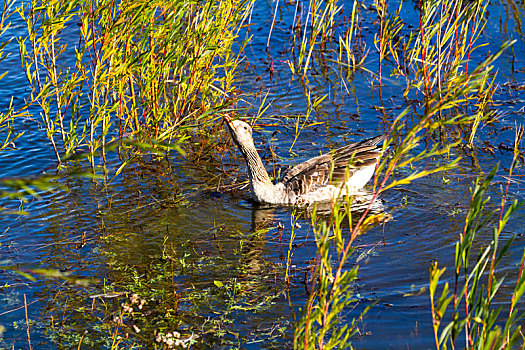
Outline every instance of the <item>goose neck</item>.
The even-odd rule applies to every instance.
[[[272,184],[268,174],[266,171],[261,159],[256,149],[254,148],[244,148],[242,153],[243,153],[247,166],[249,174],[250,180],[253,182],[257,182],[267,184]]]

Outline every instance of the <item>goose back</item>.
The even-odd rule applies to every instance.
[[[385,135],[380,135],[375,137],[345,146],[328,153],[312,158],[291,168],[286,172],[281,181],[288,192],[292,192],[297,197],[309,193],[314,192],[317,188],[330,185],[339,187],[345,184],[345,176],[346,170],[348,167],[348,176],[346,184],[356,181],[360,183],[359,179],[352,178],[365,170],[367,174],[374,170],[378,160],[382,153],[382,148],[377,145],[384,140]],[[366,183],[370,177],[363,181]],[[359,187],[358,184],[352,187]]]

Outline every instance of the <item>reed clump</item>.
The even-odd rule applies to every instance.
[[[450,151],[460,144],[452,131],[459,130],[472,143],[478,125],[492,114],[489,108],[492,99],[494,76],[491,65],[511,43],[505,43],[497,53],[487,56],[485,60],[469,71],[467,62],[483,24],[481,17],[487,6],[477,3],[467,4],[461,7],[459,2],[440,0],[424,5],[421,9],[421,28],[412,32],[402,49],[398,37],[404,25],[399,17],[401,8],[388,16],[386,9],[387,3],[382,1],[378,6],[381,29],[377,41],[379,47],[380,63],[389,56],[399,66],[393,73],[406,76],[407,85],[405,96],[416,96],[421,90],[425,99],[421,104],[407,101],[409,106],[394,119],[386,123],[389,136],[384,144],[385,150],[396,137],[396,146],[389,157],[385,157],[377,167],[374,183],[373,199],[378,198],[379,194],[401,185],[405,185],[430,174],[457,168],[460,156],[450,158]],[[357,322],[363,318],[370,305],[351,320],[343,320],[342,311],[357,304],[350,287],[357,274],[357,267],[347,268],[353,249],[353,242],[360,233],[365,231],[368,223],[379,219],[376,214],[368,215],[372,202],[356,221],[349,220],[349,231],[344,235],[340,223],[351,216],[351,207],[343,203],[344,210],[340,211],[340,204],[333,203],[333,211],[328,222],[320,221],[313,214],[313,223],[317,246],[317,259],[313,267],[310,282],[310,292],[295,331],[294,347],[304,349],[324,349],[349,347],[351,338],[357,331]],[[498,312],[491,312],[489,307],[493,294],[477,308],[486,312],[468,315],[467,321],[458,321],[459,295],[465,291],[456,286],[454,323],[447,325],[436,345],[440,349],[450,339],[453,345],[465,324],[476,322],[480,325],[466,330],[471,337],[482,328],[486,335],[478,339],[494,340],[496,334],[500,334],[504,345],[516,340],[521,329],[515,327],[517,318],[512,312],[515,302],[521,295],[521,289],[512,297],[511,308],[504,332],[494,327]],[[408,175],[399,169],[417,169],[417,163],[430,158],[443,159],[443,165],[423,170],[411,170]],[[437,326],[449,300],[447,286],[433,313]],[[503,207],[500,223],[496,231],[500,232],[506,221],[518,206],[515,202],[503,216]],[[421,141],[429,135],[431,140],[437,134],[440,140],[430,147],[421,147]],[[480,299],[474,299],[479,293],[473,292],[465,295],[467,309]],[[434,290],[440,275],[434,266],[432,281]],[[490,259],[488,247],[481,265],[486,267]],[[492,293],[499,287],[499,280],[490,282]],[[478,230],[485,225],[488,219],[478,218]],[[492,273],[499,260],[492,254]],[[465,271],[465,281],[471,280],[473,274]],[[466,255],[457,251],[458,262]],[[497,247],[497,233],[491,248]],[[476,283],[472,288],[475,292],[480,286]],[[483,271],[478,263],[476,273]],[[458,246],[468,247],[471,242]],[[448,139],[448,135],[454,137],[453,142]],[[522,288],[521,278],[518,285]],[[470,345],[479,344],[473,341]],[[473,218],[467,217],[467,222]]]
[[[5,111],[0,112],[0,135],[2,135],[2,139],[0,141],[0,151],[15,147],[13,147],[14,143],[24,132],[13,132],[13,124],[14,120],[27,116],[26,106],[24,106],[17,108],[13,105],[13,98],[12,96],[9,104]],[[14,14],[15,0],[8,0],[4,2],[3,7],[0,13],[0,37],[3,37],[4,33],[11,27],[10,19]],[[0,43],[0,64],[4,61],[7,56],[3,49],[9,44],[10,40],[2,40]],[[0,75],[0,81],[4,78],[9,71],[6,71]]]
[[[309,70],[314,66],[332,69],[327,63],[336,63],[342,76],[351,77],[358,68],[362,68],[367,56],[362,42],[357,39],[359,28],[359,2],[354,0],[352,10],[345,22],[341,23],[343,4],[336,1],[317,1],[309,1],[306,11],[300,9],[301,3],[296,1],[295,18],[292,27],[291,40],[292,44],[291,48],[293,59],[287,62],[293,75],[300,75],[303,82],[308,83]]]
[[[495,176],[498,169],[497,164],[487,176],[479,176],[471,187],[472,196],[469,210],[467,214],[463,230],[455,246],[454,284],[452,288],[446,282],[441,289],[441,294],[436,293],[445,268],[439,269],[437,261],[430,267],[430,296],[435,343],[436,349],[457,348],[480,349],[489,348],[498,349],[515,348],[521,339],[523,349],[522,319],[524,315],[519,313],[518,305],[525,291],[525,277],[523,273],[525,257],[525,250],[522,255],[521,262],[517,269],[517,278],[511,293],[505,297],[500,291],[505,279],[498,271],[498,267],[504,258],[516,236],[513,236],[505,242],[502,238],[502,233],[511,216],[524,206],[525,202],[513,201],[507,204],[507,196],[514,169],[518,163],[517,152],[509,171],[507,183],[499,207],[489,212],[486,208],[490,198],[485,193]],[[492,239],[488,244],[480,246],[477,255],[473,250],[477,237],[482,230],[486,230],[491,225]],[[517,149],[523,133],[523,128],[516,138],[515,148]],[[506,311],[500,303],[502,298],[509,298]],[[452,316],[446,315],[452,305]]]
[[[408,175],[399,176],[398,168],[411,168],[417,163],[423,160],[447,154],[454,145],[450,144],[442,149],[436,147],[420,150],[415,157],[412,153],[418,146],[426,133],[431,133],[443,126],[445,122],[428,123],[430,116],[409,128],[405,117],[408,113],[408,109],[395,120],[390,131],[392,135],[398,129],[410,128],[405,137],[395,148],[389,157],[383,157],[377,168],[374,180],[374,189],[369,202],[364,211],[359,212],[356,217],[352,217],[352,198],[347,198],[342,204],[335,201],[332,205],[331,214],[328,221],[318,220],[314,211],[312,218],[317,246],[317,258],[310,280],[310,293],[302,313],[302,317],[296,324],[294,343],[295,348],[308,349],[323,349],[342,348],[350,346],[352,336],[358,331],[357,325],[372,305],[367,306],[360,315],[350,320],[342,320],[343,310],[357,303],[350,288],[357,275],[358,267],[347,268],[355,249],[353,245],[358,235],[364,233],[371,224],[384,222],[384,213],[375,213],[370,210],[381,193],[401,185],[405,185],[420,178],[435,173],[452,169],[457,165],[458,158],[450,159],[440,166],[426,170],[417,170]],[[393,138],[387,138],[382,146],[386,150],[392,142]],[[348,221],[348,232],[344,232],[342,223]],[[344,323],[343,327],[338,325]]]
[[[457,167],[460,157],[450,158],[450,152],[457,144],[448,144],[441,149],[437,143],[434,147],[421,149],[420,144],[426,135],[436,133],[439,129],[452,125],[460,126],[472,122],[469,118],[456,118],[447,120],[434,117],[443,109],[452,107],[455,99],[447,103],[430,101],[436,108],[427,110],[427,115],[410,127],[407,122],[408,109],[401,113],[391,126],[390,135],[408,129],[389,156],[383,158],[377,168],[371,200],[365,210],[352,217],[351,197],[341,203],[336,201],[332,203],[330,216],[327,220],[318,218],[314,209],[312,221],[317,247],[316,258],[312,266],[308,289],[309,294],[295,329],[294,349],[329,349],[350,347],[352,338],[359,330],[357,326],[374,303],[368,305],[357,315],[350,319],[345,319],[343,310],[356,309],[358,301],[350,288],[357,276],[358,266],[348,267],[352,260],[355,239],[369,228],[371,223],[384,223],[384,214],[371,211],[374,203],[381,193],[432,174],[451,170]],[[524,317],[518,313],[517,305],[525,290],[525,278],[523,274],[524,254],[518,272],[518,278],[509,302],[508,312],[503,317],[502,308],[494,304],[504,280],[496,275],[497,267],[512,243],[513,238],[501,245],[500,236],[509,219],[525,202],[506,204],[507,193],[512,177],[512,173],[519,161],[519,147],[523,133],[522,128],[515,142],[515,154],[500,208],[489,213],[483,210],[489,199],[482,196],[497,172],[496,166],[485,179],[481,175],[473,184],[471,208],[466,217],[464,229],[456,245],[455,256],[455,283],[452,295],[447,282],[436,301],[437,286],[445,269],[437,269],[437,262],[431,266],[430,293],[436,349],[446,349],[449,343],[452,348],[465,345],[469,348],[486,348],[496,344],[498,348],[513,348],[522,337],[519,321]],[[485,230],[497,212],[500,216],[495,221],[492,240],[489,245],[481,248],[473,265],[469,263],[477,232]],[[414,170],[409,174],[398,171],[402,168],[421,169],[415,165],[429,158],[439,158],[444,161],[443,165],[423,170]],[[446,310],[453,299],[453,320],[441,327]],[[468,89],[461,91],[461,95],[477,90],[478,85],[468,85]],[[386,149],[392,142],[392,138],[387,138],[382,146]],[[347,230],[341,224],[348,220]],[[292,228],[297,217],[292,215]],[[462,339],[467,339],[467,344],[461,344]],[[475,83],[483,84],[482,78]]]
[[[494,116],[491,109],[493,95],[495,91],[492,61],[486,61],[481,64],[472,63],[473,53],[482,49],[486,44],[477,42],[484,28],[488,1],[463,2],[454,0],[436,0],[418,3],[415,12],[419,17],[419,27],[411,28],[403,17],[406,13],[415,14],[411,10],[403,11],[403,1],[393,11],[388,1],[378,0],[373,5],[377,18],[372,17],[357,1],[344,10],[342,1],[311,1],[302,9],[297,1],[291,36],[293,59],[288,61],[292,74],[300,76],[303,82],[308,84],[311,76],[324,72],[336,73],[336,79],[330,74],[329,82],[350,94],[347,81],[351,83],[357,71],[369,76],[372,85],[376,85],[381,99],[386,74],[404,85],[403,94],[404,102],[414,108],[410,113],[417,118],[424,117],[429,109],[439,109],[438,113],[433,118],[449,119],[459,115],[471,119],[470,123],[464,123],[460,126],[443,128],[437,132],[442,143],[449,137],[453,143],[459,136],[473,148],[477,129]],[[377,27],[373,37],[377,56],[371,53],[362,37],[362,26],[365,19]],[[453,108],[446,109],[438,106],[448,103],[452,97],[457,99]],[[468,88],[469,94],[462,93],[468,85],[477,85],[476,91]],[[376,64],[378,58],[377,72],[371,72],[369,67]],[[502,45],[501,50],[507,49],[513,42]],[[485,55],[496,59],[501,51],[495,55]],[[481,78],[483,83],[477,84]]]
[[[214,112],[228,105],[235,94],[234,79],[240,56],[231,49],[237,39],[239,28],[253,2],[243,0],[194,2],[190,1],[101,1],[96,3],[89,1],[33,1],[17,10],[27,25],[27,36],[19,38],[20,56],[31,91],[28,102],[33,113],[40,114],[48,138],[52,146],[59,164],[80,149],[87,148],[91,165],[95,167],[95,152],[99,152],[102,164],[105,160],[106,149],[113,141],[126,138],[138,141],[154,140],[153,149],[170,150],[164,144],[183,143],[192,126],[209,120]]]
[[[508,48],[513,42],[504,43],[496,55],[487,55],[488,59],[477,65],[471,64],[471,56],[475,50],[479,50],[487,44],[477,42],[485,26],[485,13],[488,5],[487,1],[464,2],[452,0],[421,1],[418,6],[419,16],[419,27],[407,32],[405,23],[401,17],[401,6],[389,15],[386,14],[387,2],[383,1],[377,9],[381,21],[381,32],[376,38],[380,59],[379,80],[381,84],[381,67],[385,59],[392,65],[391,76],[405,78],[404,96],[408,103],[419,105],[422,94],[424,110],[439,108],[436,118],[445,119],[460,115],[471,119],[470,123],[462,123],[458,130],[471,148],[474,144],[474,139],[477,131],[484,121],[490,120],[493,115],[491,108],[493,95],[495,91],[494,83],[495,75],[492,64],[502,51]],[[452,98],[456,100],[453,108],[442,109],[437,107]],[[470,89],[469,93],[464,92],[465,88],[472,83],[478,87],[474,90]],[[446,130],[441,129],[439,135],[443,142]],[[419,115],[427,114],[419,111]]]

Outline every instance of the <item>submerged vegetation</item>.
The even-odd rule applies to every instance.
[[[17,298],[14,274],[37,281],[29,304],[23,294],[24,321],[9,326],[14,329],[23,324],[25,345],[32,349],[31,334],[38,333],[41,346],[72,348],[178,348],[243,347],[248,344],[303,349],[347,348],[366,328],[362,322],[380,300],[363,300],[356,291],[360,258],[356,258],[357,242],[366,231],[387,227],[394,206],[377,210],[381,197],[428,177],[453,176],[464,156],[469,157],[479,176],[472,184],[472,198],[455,249],[453,278],[436,261],[420,268],[430,268],[428,323],[436,348],[508,348],[525,344],[520,326],[519,302],[525,289],[522,256],[505,315],[496,302],[505,284],[499,269],[514,240],[501,237],[506,225],[523,206],[508,191],[523,159],[521,152],[523,128],[516,127],[515,145],[505,150],[513,155],[498,209],[487,209],[491,203],[483,196],[498,173],[497,166],[485,176],[476,156],[486,136],[479,131],[498,121],[495,99],[497,75],[493,64],[516,43],[509,40],[495,50],[483,51],[488,2],[441,0],[413,3],[318,1],[273,2],[268,35],[264,40],[270,81],[275,78],[273,40],[287,41],[279,74],[288,78],[301,93],[305,111],[292,117],[264,115],[278,99],[256,90],[259,79],[249,76],[251,43],[256,34],[256,0],[194,1],[31,0],[23,5],[5,0],[0,23],[1,39],[16,16],[23,25],[18,26],[19,70],[28,81],[23,102],[12,100],[0,113],[1,153],[17,152],[15,142],[24,142],[24,123],[32,123],[54,154],[55,162],[45,175],[1,179],[4,215],[28,215],[24,205],[29,198],[60,197],[59,204],[40,216],[52,242],[39,248],[50,254],[36,266],[0,259],[8,281],[0,290]],[[322,107],[340,96],[358,95],[352,85],[357,76],[365,80],[379,100],[380,131],[388,135],[383,146],[387,152],[378,166],[369,198],[357,211],[352,198],[330,204],[322,215],[320,207],[288,210],[290,225],[274,218],[274,208],[253,208],[250,233],[245,233],[237,216],[214,206],[220,192],[234,192],[245,185],[227,143],[228,138],[218,120],[223,112],[236,113],[293,131],[283,147],[293,157],[303,135],[331,132]],[[310,216],[312,233],[298,243],[297,233],[306,216]],[[32,320],[27,313],[33,302],[40,303],[41,319]],[[264,158],[277,166],[281,157],[271,145]],[[304,245],[312,249],[307,262],[300,262],[296,252]],[[59,218],[62,211],[80,214],[73,224]],[[292,10],[294,20],[282,29],[282,12]],[[419,14],[417,27],[403,12],[411,4],[410,14]],[[493,234],[487,243],[477,238],[491,226]],[[390,98],[383,92],[392,83],[399,95]],[[276,305],[289,307],[288,318],[275,310]],[[325,95],[320,76],[331,82]],[[7,340],[9,347],[23,344],[18,340]],[[453,291],[444,277],[454,280]],[[15,43],[5,40],[0,49]]]

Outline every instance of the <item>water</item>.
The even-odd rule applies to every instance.
[[[27,271],[37,268],[56,269],[77,279],[90,279],[89,288],[59,279],[39,279],[34,283],[10,270],[0,270],[0,294],[0,325],[5,326],[0,348],[28,348],[24,302],[25,294],[33,348],[76,348],[81,341],[83,348],[107,348],[116,323],[108,322],[122,312],[121,304],[130,302],[125,293],[149,296],[142,316],[124,318],[122,348],[137,342],[149,348],[155,344],[155,330],[185,332],[192,326],[207,325],[211,330],[205,344],[226,348],[234,346],[253,349],[267,347],[290,348],[294,323],[308,295],[304,279],[315,257],[316,247],[309,217],[298,219],[292,262],[292,278],[289,290],[283,280],[291,228],[291,208],[261,208],[250,201],[245,191],[221,192],[217,190],[220,167],[217,162],[195,166],[179,159],[169,161],[147,157],[130,166],[104,189],[104,182],[72,177],[59,180],[69,191],[41,192],[41,199],[22,204],[28,216],[5,215],[1,217],[0,261],[8,260]],[[495,52],[505,40],[518,39],[515,45],[497,60],[496,108],[500,122],[483,127],[476,136],[495,148],[494,155],[478,147],[474,155],[465,151],[457,170],[431,176],[383,194],[382,200],[392,219],[358,237],[352,264],[359,265],[358,279],[353,287],[358,304],[343,315],[349,321],[372,302],[379,301],[358,325],[361,334],[352,341],[356,348],[433,348],[433,334],[428,291],[429,267],[434,260],[447,270],[441,281],[453,283],[454,246],[462,229],[470,198],[469,187],[480,171],[487,172],[499,161],[502,168],[499,174],[504,176],[513,156],[501,146],[512,146],[514,130],[500,131],[521,123],[525,101],[524,90],[510,88],[525,82],[525,39],[515,18],[525,19],[523,7],[510,10],[509,3],[503,2],[489,5],[486,27],[478,42],[489,44],[476,52],[471,62],[480,62],[488,52]],[[257,146],[266,157],[271,146],[277,154],[279,167],[295,164],[327,149],[383,132],[386,125],[376,106],[384,106],[385,117],[396,117],[405,106],[401,92],[403,83],[385,75],[382,91],[370,88],[370,76],[361,70],[342,88],[336,70],[311,69],[310,84],[313,99],[328,95],[310,118],[323,124],[304,129],[293,148],[296,158],[288,152],[293,139],[296,115],[306,114],[306,92],[297,76],[293,81],[286,60],[290,60],[290,26],[296,6],[283,4],[273,31],[269,55],[264,51],[275,4],[258,1],[251,17],[253,40],[245,51],[251,66],[242,71],[239,86],[248,93],[258,94],[255,104],[267,93],[271,104],[255,135]],[[16,142],[16,150],[2,152],[0,162],[3,177],[38,175],[56,166],[53,153],[37,121],[28,118],[15,126],[26,133]],[[18,62],[18,49],[13,42],[5,48],[12,54],[3,63],[10,69],[0,88],[0,105],[7,106],[12,95],[16,95],[15,104],[29,92]],[[525,210],[519,209],[502,235],[503,240],[518,235],[501,269],[510,284],[515,279],[524,245]],[[376,72],[378,62],[372,40],[378,27],[364,23],[363,39],[371,50],[367,68]],[[490,188],[491,208],[497,208],[506,180],[498,175],[496,185]],[[243,283],[236,293],[236,308],[229,308],[226,289],[217,288],[217,280],[228,286],[231,294],[235,283]],[[509,199],[524,200],[519,180],[509,188]],[[5,37],[22,35],[24,26],[13,16],[13,25]],[[416,27],[413,4],[405,4],[402,16]],[[2,205],[13,210],[21,207],[18,201],[4,200]],[[477,238],[480,243],[491,241],[489,229]],[[498,301],[504,303],[512,289],[507,285]],[[107,167],[115,169],[120,165],[115,156]],[[142,331],[126,339],[134,325]],[[430,161],[417,166],[428,169],[435,165]],[[227,158],[226,168],[239,160]],[[274,115],[289,115],[289,119],[270,118]],[[351,9],[345,2],[343,12],[347,15]],[[374,15],[363,9],[365,19]],[[106,292],[118,297],[99,297]]]

